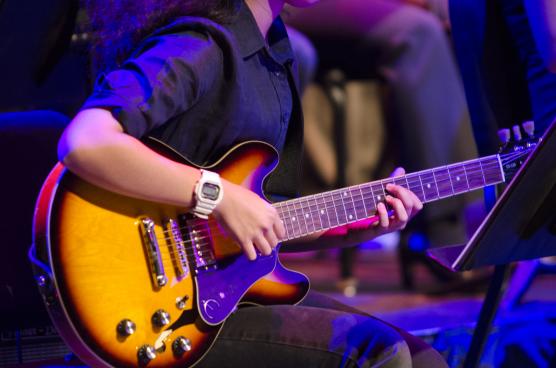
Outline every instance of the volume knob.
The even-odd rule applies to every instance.
[[[172,344],[172,349],[174,354],[179,356],[191,350],[192,348],[191,341],[183,336],[179,336]]]
[[[132,335],[135,331],[136,330],[136,326],[134,322],[128,319],[123,319],[118,323],[117,327],[117,331],[120,336],[125,337]]]
[[[156,358],[156,351],[154,347],[150,345],[144,345],[139,348],[137,355],[140,363],[142,364],[146,364]]]
[[[153,324],[157,327],[163,327],[169,324],[171,319],[169,313],[161,309],[159,309],[153,314],[152,319],[151,318]]]

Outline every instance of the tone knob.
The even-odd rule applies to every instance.
[[[150,345],[144,345],[139,348],[137,355],[140,363],[142,364],[146,364],[156,358],[156,352],[154,347]]]
[[[179,336],[181,337],[176,338],[174,342],[172,344],[172,349],[174,354],[179,356],[191,350],[192,348],[191,341],[183,336]]]
[[[152,323],[157,327],[163,327],[169,324],[171,319],[169,313],[161,309],[159,309],[153,314],[152,319]]]
[[[125,337],[132,335],[135,331],[136,330],[136,326],[134,322],[128,319],[122,319],[117,326],[117,331],[120,336]]]

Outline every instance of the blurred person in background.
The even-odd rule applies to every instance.
[[[387,132],[390,142],[395,142],[396,148],[388,148],[387,152],[396,156],[409,171],[431,168],[475,157],[476,153],[469,123],[469,116],[463,88],[448,37],[449,23],[446,3],[440,1],[357,0],[324,0],[315,6],[304,11],[289,10],[286,17],[288,23],[304,33],[315,43],[321,69],[339,68],[351,79],[371,78],[383,81],[386,91],[382,98],[387,120]],[[406,287],[412,287],[411,271],[416,260],[424,262],[440,281],[450,280],[456,276],[445,272],[427,259],[423,254],[426,247],[462,243],[466,240],[463,214],[470,197],[461,196],[427,205],[419,219],[402,233],[400,253],[403,282]],[[342,250],[341,288],[352,294],[356,282],[353,273],[353,250]],[[307,124],[311,124],[312,119],[308,117]]]

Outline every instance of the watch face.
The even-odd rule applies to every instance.
[[[214,201],[218,199],[220,188],[218,185],[211,183],[204,183],[201,190],[202,196],[210,200]]]

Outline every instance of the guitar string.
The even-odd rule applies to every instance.
[[[199,227],[200,226],[204,228],[205,232],[202,236],[190,241],[185,240],[177,241],[171,236],[162,238],[167,242],[170,241],[169,247],[172,247],[172,241],[175,243],[180,243],[178,253],[190,251],[194,249],[201,252],[200,256],[203,260],[202,254],[208,250],[211,251],[210,243],[199,245],[199,240],[202,241],[208,238],[213,238],[216,236],[227,237],[219,234],[212,234],[211,230],[214,230],[214,226],[209,225],[216,221],[205,221],[199,220],[199,224],[191,226],[185,226],[192,228],[195,226]],[[506,164],[515,160],[515,159],[523,156],[523,152],[518,152],[501,157]],[[446,176],[451,182],[451,176],[449,171],[450,167],[447,166],[435,169],[438,170],[446,170],[443,180],[436,180],[437,186],[438,187],[438,183],[442,181],[447,181]],[[487,170],[492,168],[492,166],[497,166],[498,162],[489,164],[484,166],[480,165],[480,159],[478,162],[482,169],[470,173],[476,173],[480,171],[484,173]],[[175,253],[170,253],[170,259],[173,261],[183,261],[179,258],[185,257],[186,261],[188,254],[180,254],[174,255]],[[396,178],[388,178],[380,181],[381,185],[384,182],[389,183]],[[317,229],[314,221],[310,224],[315,231],[324,230],[319,227],[319,229]],[[411,186],[407,178],[410,174],[405,177],[409,189]],[[163,233],[168,234],[173,230],[164,230]],[[195,244],[194,246],[188,247],[188,243]],[[310,216],[313,221],[314,216],[312,213]],[[168,261],[168,257],[164,257],[164,260]],[[306,222],[305,226],[308,230],[308,225]],[[371,190],[373,193],[374,190],[371,185]],[[434,174],[434,169],[430,171]],[[208,234],[208,237],[203,235]],[[161,237],[156,239],[161,240]],[[474,161],[473,164],[477,165]],[[442,177],[440,174],[438,177]],[[335,204],[334,207],[338,207]],[[364,196],[362,196],[363,200]]]
[[[217,228],[214,225],[217,221],[212,221],[194,220],[197,224],[188,224],[184,227],[177,228],[178,231],[188,230],[195,231],[197,234],[202,236],[197,238],[197,240],[202,239],[204,234],[209,233]],[[441,187],[440,183],[451,181],[450,176],[448,172],[447,174],[443,176],[441,180],[436,180],[437,187]],[[408,178],[415,180],[409,184],[409,189],[416,191],[415,188],[421,188],[420,182],[419,182],[413,178]],[[473,172],[468,171],[468,176],[488,170],[490,167],[483,167],[483,170],[476,170]],[[341,208],[343,205],[336,205],[332,199],[332,202],[328,202],[324,204],[332,204],[332,206],[326,206],[326,208]],[[286,212],[291,212],[291,210],[285,209],[281,202],[280,202],[277,209],[282,211],[282,213]],[[172,236],[165,236],[163,237],[157,237],[157,240],[161,240],[165,241],[172,240]],[[369,187],[371,191],[366,193],[367,194],[372,193],[374,198],[375,188]],[[370,200],[372,197],[361,196],[363,200]],[[184,239],[183,243],[194,243],[194,240],[189,241]],[[385,179],[386,183],[390,183],[393,178]],[[314,211],[311,210],[310,217],[314,217]],[[496,167],[498,164],[491,164],[492,168]],[[376,183],[372,186],[376,187],[380,185]],[[382,193],[382,188],[378,188],[379,192]],[[471,189],[469,188],[460,193],[462,193]],[[417,184],[416,186],[412,186],[411,184]],[[376,211],[376,207],[371,210]],[[437,195],[435,199],[440,198]],[[362,204],[363,201],[358,201]],[[423,193],[425,192],[423,187]],[[309,225],[314,225],[314,223]]]
[[[199,241],[201,241],[209,237],[204,235],[211,234],[211,230],[215,230],[215,227],[210,225],[216,222],[214,221],[205,221],[199,220],[199,223],[195,225],[190,225],[186,226],[200,234],[195,240],[182,240],[181,242],[184,246],[184,250],[190,250],[195,247],[188,247],[188,244],[194,244],[198,245]],[[314,219],[314,211],[310,211],[311,223],[304,222],[305,228],[311,227],[314,231],[325,230],[316,225]],[[451,180],[451,176],[448,170],[443,176],[439,175],[437,176],[442,180],[437,180],[437,186],[440,187],[439,182]],[[483,166],[481,170],[476,170],[473,172],[467,172],[471,174],[476,173],[480,171],[483,172],[496,166],[497,166],[497,162],[496,164],[488,164],[492,167]],[[162,238],[158,237],[157,236],[157,240],[172,241],[176,242],[172,236],[166,236]],[[383,180],[388,183],[395,178],[387,178]],[[411,185],[408,180],[409,188],[412,189]],[[168,234],[170,230],[166,231],[165,229],[164,233]],[[284,210],[284,208],[277,208],[280,210]],[[180,228],[179,230],[184,230],[184,228]],[[361,199],[365,199],[363,195]],[[199,249],[199,245],[195,248]],[[334,204],[334,207],[339,207]],[[374,192],[373,188],[370,190]],[[328,227],[334,227],[336,225]],[[199,230],[200,227],[203,230]],[[415,184],[416,182],[411,183]],[[420,185],[416,186],[419,187]],[[286,211],[290,212],[289,210]]]
[[[202,235],[203,235],[203,231],[206,232],[210,232],[210,230],[215,230],[215,226],[210,226],[215,222],[209,222],[209,225],[207,229],[207,221],[199,220],[199,224],[189,225],[185,226],[189,228],[193,231],[196,231]],[[451,181],[451,176],[449,172],[447,172],[443,175],[438,175],[437,177],[442,179],[436,181],[436,187],[443,187],[440,185],[441,183]],[[473,171],[467,171],[467,176],[475,174],[479,172],[484,172],[489,170],[498,166],[497,163],[488,164],[490,167],[485,166],[481,169]],[[417,182],[414,177],[406,178],[415,180],[410,184],[408,182],[410,190],[417,191],[415,188],[419,188],[422,186]],[[282,212],[291,212],[292,210],[288,209],[284,208],[283,202],[279,202],[281,203],[277,203],[278,210],[282,210]],[[374,186],[375,187],[385,183],[375,183],[371,187],[365,189],[370,189],[371,191],[364,194],[376,193]],[[325,206],[328,208],[341,208],[342,206],[334,203],[334,198],[332,201],[324,204],[331,204],[334,206]],[[157,237],[157,240],[172,240],[168,237]],[[394,178],[389,178],[384,180],[386,184],[392,182]],[[432,199],[437,199],[442,197],[441,195],[437,195]],[[310,217],[314,217],[314,211],[310,211]],[[463,191],[458,193],[458,194],[472,189],[470,187]],[[362,199],[367,201],[370,197],[365,198],[363,194]],[[186,228],[182,227],[177,230],[182,231],[186,229]],[[363,201],[358,200],[359,204],[363,204]],[[183,241],[186,243],[194,242],[192,241]],[[426,197],[426,194],[423,187],[423,193]],[[411,184],[417,184],[419,185],[413,186]],[[382,192],[380,188],[378,188],[379,192]],[[376,207],[371,210],[376,211]],[[316,226],[312,223],[308,225]],[[306,200],[310,200],[307,197]],[[472,188],[477,189],[479,188]],[[450,194],[447,195],[450,196]]]

